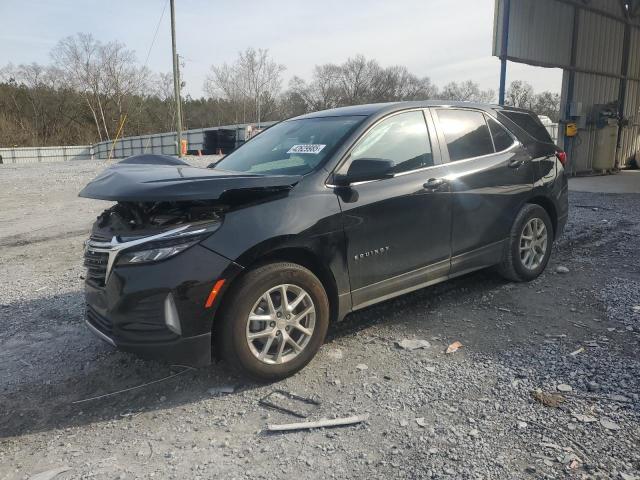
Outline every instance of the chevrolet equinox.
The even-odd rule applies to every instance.
[[[311,113],[273,125],[209,168],[196,168],[176,158],[158,155],[136,155],[107,168],[83,189],[79,196],[116,202],[98,217],[85,247],[87,325],[97,335],[114,346],[148,356],[195,365],[210,364],[212,356],[259,380],[273,381],[300,371],[320,349],[330,323],[343,319],[348,313],[411,291],[490,266],[511,281],[529,281],[540,275],[549,260],[553,241],[562,233],[568,214],[566,154],[558,149],[537,117],[527,110],[478,104],[430,101],[361,105]]]

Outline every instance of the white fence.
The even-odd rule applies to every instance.
[[[5,164],[28,163],[51,162],[60,162],[76,160],[89,160],[93,158],[93,148],[90,144],[85,146],[68,146],[46,147],[7,148],[0,148],[0,155],[1,163]]]
[[[94,145],[78,146],[7,148],[0,148],[0,158],[4,164],[51,162],[60,162],[78,160],[107,159],[109,158],[120,159],[139,154],[153,154],[176,155],[176,132],[168,132],[159,134],[123,138],[116,141],[104,141]],[[188,150],[203,150],[205,131],[220,129],[236,129],[236,146],[244,143],[247,124],[240,124],[213,128],[190,130],[183,132],[183,138],[188,142]],[[545,125],[555,144],[558,139],[558,124]],[[267,128],[276,122],[265,122],[260,125]]]
[[[94,145],[95,159],[102,159],[113,158],[117,159],[126,158],[133,155],[148,154],[176,155],[177,139],[175,131],[157,134],[122,138],[116,141],[106,141]],[[238,124],[216,127],[189,130],[182,132],[183,139],[187,141],[187,148],[192,151],[204,149],[204,138],[207,131],[222,129],[229,130],[236,130],[236,147],[244,143],[247,125],[256,126],[256,124]],[[276,122],[262,122],[261,127],[265,128],[274,124]]]

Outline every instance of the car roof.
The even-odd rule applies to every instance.
[[[290,120],[327,117],[352,116],[370,116],[380,114],[384,114],[411,108],[418,108],[444,106],[448,106],[474,108],[484,110],[495,110],[504,109],[521,111],[529,113],[528,111],[511,107],[505,107],[494,104],[460,101],[430,100],[422,101],[405,101],[367,104],[348,106],[314,112],[295,117]]]

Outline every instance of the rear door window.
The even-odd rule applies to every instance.
[[[471,110],[451,109],[437,109],[437,115],[442,132],[448,149],[450,161],[457,161],[469,158],[477,157],[494,153],[494,148],[491,134],[483,113]]]
[[[496,152],[500,152],[505,150],[512,146],[514,142],[512,136],[496,121],[491,118],[487,118],[487,122],[489,126],[493,140]]]

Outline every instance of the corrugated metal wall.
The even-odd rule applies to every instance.
[[[68,146],[46,147],[20,148],[0,148],[0,155],[3,164],[17,164],[47,162],[60,162],[78,160],[88,160],[93,158],[93,148],[90,144],[86,146]]]
[[[576,66],[583,69],[616,75],[620,75],[622,60],[622,50],[624,34],[624,25],[618,21],[587,11],[582,11],[579,16],[577,49],[576,56]]]
[[[630,163],[634,158],[640,166],[640,81],[628,81],[627,88],[625,106],[625,117],[629,124],[623,128],[621,142],[621,147],[618,152],[618,156],[617,160],[619,165],[625,165]]]
[[[60,162],[74,160],[105,159],[111,158],[120,159],[139,154],[153,154],[176,155],[176,132],[171,132],[157,134],[123,138],[116,141],[106,141],[86,146],[68,146],[52,147],[0,148],[0,155],[4,164],[49,162]],[[238,145],[244,143],[246,127],[250,125],[255,127],[257,124],[238,124],[234,125],[190,130],[183,132],[183,139],[187,140],[188,150],[203,150],[204,132],[219,129],[237,129]],[[277,122],[262,122],[260,127],[265,128],[270,126]]]
[[[573,7],[565,4],[559,4],[554,0],[512,0],[509,25],[508,49],[507,54],[509,58],[525,62],[534,62],[544,64],[553,64],[568,65],[570,61],[571,45],[571,28],[573,16]],[[499,55],[499,47],[501,43],[501,38],[497,43],[497,52],[494,45],[494,55]],[[530,31],[536,32],[534,40],[529,35]]]
[[[177,139],[175,131],[165,133],[133,137],[127,137],[120,139],[115,142],[109,141],[99,143],[94,146],[95,154],[95,158],[100,159],[114,158],[118,159],[140,154],[152,154],[175,155]],[[183,132],[183,139],[187,140],[188,150],[202,150],[204,146],[204,132],[219,129],[233,129],[237,130],[237,136],[240,145],[244,140],[244,134],[245,130],[248,125],[257,126],[254,124],[237,124],[210,128],[188,130]],[[276,122],[262,122],[261,127],[265,128],[274,124]]]
[[[618,99],[619,81],[617,78],[581,73],[576,73],[575,77],[574,96],[575,100],[581,102],[583,106],[583,114],[587,115],[592,105],[609,103]],[[573,147],[570,152],[571,156],[570,171],[573,173],[578,173],[590,171],[593,165],[596,134],[595,127],[588,125],[580,128],[580,133],[573,143]]]
[[[570,170],[577,173],[592,170],[595,140],[595,126],[587,123],[586,119],[594,105],[618,101],[622,71],[625,29],[626,21],[620,0],[593,0],[587,3],[569,0],[510,0],[510,11],[507,59],[534,65],[563,68],[565,72],[563,79],[561,112],[566,112],[567,101],[581,103],[583,116],[577,121],[581,127],[570,151]],[[624,119],[629,122],[622,128],[620,148],[617,153],[617,165],[623,165],[633,158],[640,160],[640,74],[640,16],[630,22],[630,41],[628,75],[624,113]],[[496,0],[494,43],[494,55],[500,55],[502,17],[506,0]],[[574,17],[578,11],[575,63],[571,65],[571,51]],[[568,99],[570,89],[569,70],[574,71],[573,97]]]

